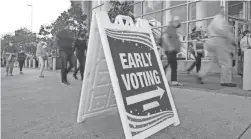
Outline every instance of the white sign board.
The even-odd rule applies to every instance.
[[[126,139],[140,139],[148,137],[166,127],[172,124],[176,126],[180,123],[174,103],[163,68],[150,26],[146,20],[139,19],[135,24],[130,17],[120,15],[115,18],[115,23],[111,23],[106,12],[98,12],[93,15],[92,20],[87,55],[87,63],[86,63],[83,83],[77,120],[79,123],[89,117],[114,109],[117,104]]]

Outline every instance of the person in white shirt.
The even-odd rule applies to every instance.
[[[222,8],[221,11],[214,18],[208,27],[208,32],[209,38],[204,45],[205,49],[209,52],[215,55],[213,58],[212,63],[209,64],[209,67],[205,66],[202,66],[202,68],[199,72],[197,76],[197,79],[199,83],[203,83],[203,79],[212,68],[212,64],[216,63],[220,67],[221,79],[221,86],[232,87],[237,87],[235,86],[237,85],[232,83],[232,62],[231,51],[232,53],[235,48],[234,43],[235,42],[234,35],[231,31],[227,21],[224,19],[225,15],[225,14]]]
[[[241,50],[243,53],[246,49],[251,48],[251,35],[250,31],[246,30],[248,31],[244,31],[243,33],[244,37],[241,39],[240,44]]]

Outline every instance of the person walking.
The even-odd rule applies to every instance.
[[[47,47],[45,42],[41,40],[38,44],[37,47],[36,53],[36,57],[37,57],[40,64],[40,71],[39,76],[40,78],[44,78],[43,71],[44,71],[45,61],[48,60],[48,56]]]
[[[78,35],[79,36],[77,40],[75,41],[74,46],[74,56],[75,54],[79,62],[79,66],[75,71],[73,75],[75,79],[79,79],[77,77],[77,73],[80,69],[81,80],[83,80],[83,77],[85,65],[86,56],[85,53],[87,49],[87,44],[85,36],[86,32],[86,30],[84,33],[84,29],[83,31],[80,31]]]
[[[202,66],[202,68],[199,72],[197,76],[197,79],[198,83],[204,83],[203,80],[208,72],[211,70],[212,66],[214,63],[218,64],[220,68],[221,80],[221,86],[232,87],[237,87],[235,86],[237,85],[232,83],[232,61],[231,52],[235,49],[233,44],[235,43],[234,35],[231,31],[227,21],[224,20],[225,14],[222,8],[218,15],[217,14],[209,25],[208,27],[208,31],[209,39],[205,42],[204,46],[206,50],[212,54],[212,59],[213,57],[212,63],[211,63],[207,66]]]
[[[13,42],[9,42],[9,45],[4,48],[4,50],[3,54],[6,59],[6,76],[13,76],[13,71],[15,60],[17,57],[17,53],[18,53],[17,49],[14,45]]]
[[[192,53],[195,58],[195,60],[190,67],[186,70],[189,75],[191,71],[196,65],[196,72],[198,73],[201,67],[201,58],[202,60],[204,49],[203,51],[204,43],[205,42],[201,41],[202,37],[200,31],[196,29],[198,28],[196,27],[192,30],[191,39],[192,40],[194,41],[191,43],[192,49]]]
[[[26,56],[24,49],[22,45],[19,46],[18,58],[17,59],[19,64],[20,74],[23,74],[22,70],[25,62]]]
[[[73,46],[72,46],[74,41],[74,37],[75,35],[73,31],[73,27],[71,24],[72,21],[67,21],[63,24],[65,25],[64,29],[61,30],[57,33],[55,38],[55,42],[59,49],[59,55],[61,59],[61,82],[64,84],[68,85],[70,84],[67,79],[67,75],[70,70],[71,70],[74,65],[75,62],[74,61]],[[70,64],[71,65],[67,68],[68,61]]]
[[[168,65],[164,67],[165,72],[167,68],[170,64],[171,70],[171,84],[175,86],[182,86],[182,84],[177,81],[177,53],[179,53],[181,48],[181,43],[179,37],[177,33],[177,28],[179,28],[181,26],[180,19],[178,16],[174,16],[176,17],[173,17],[168,26],[163,30],[162,35],[161,44],[164,50],[167,57]]]

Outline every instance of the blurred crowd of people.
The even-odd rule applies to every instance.
[[[234,34],[229,24],[225,19],[225,14],[223,8],[214,18],[208,26],[208,31],[206,34],[198,27],[194,27],[191,34],[189,36],[192,41],[188,43],[190,53],[195,60],[190,67],[184,70],[189,74],[195,66],[197,71],[196,79],[198,83],[203,84],[203,80],[211,69],[213,64],[217,64],[220,68],[221,78],[221,86],[234,87],[237,85],[232,83],[232,69],[235,65],[236,54],[237,46],[240,46],[240,54],[243,60],[244,51],[251,48],[251,36],[248,30],[243,32],[243,36],[238,44],[236,44]],[[59,58],[60,56],[61,72],[61,82],[64,84],[69,85],[67,76],[71,69],[77,65],[77,59],[79,62],[79,67],[75,68],[73,75],[73,78],[78,79],[77,74],[80,70],[81,80],[83,80],[83,76],[86,57],[88,34],[86,29],[80,28],[77,33],[73,31],[74,26],[73,26],[71,21],[66,21],[62,30],[57,31],[56,35],[54,36],[53,45],[58,48]],[[25,59],[36,59],[37,67],[40,63],[40,68],[39,77],[44,78],[43,70],[44,72],[45,63],[51,55],[48,53],[47,44],[43,39],[40,39],[36,48],[36,54],[32,55],[24,51],[23,46],[14,46],[12,41],[5,47],[2,59],[2,63],[6,66],[6,76],[13,76],[14,63],[18,62],[20,74],[23,74],[23,67]],[[181,26],[181,22],[179,16],[174,16],[168,26],[164,27],[162,33],[161,38],[158,42],[164,51],[167,59],[167,63],[164,67],[165,72],[169,66],[171,69],[171,78],[170,85],[182,86],[177,77],[177,55],[181,49],[181,42],[176,30]],[[202,59],[205,55],[205,51],[207,51],[212,60],[209,64],[202,64]]]
[[[202,35],[199,27],[195,27],[189,37],[192,41],[188,43],[191,53],[195,59],[195,60],[189,68],[184,70],[189,74],[194,67],[196,67],[196,73],[197,71],[196,79],[199,84],[204,84],[204,79],[207,75],[209,71],[213,68],[213,64],[219,65],[220,69],[221,79],[220,77],[221,86],[231,87],[235,87],[237,85],[232,82],[233,68],[235,66],[236,52],[238,46],[240,46],[241,54],[243,59],[244,50],[251,48],[251,43],[250,31],[244,31],[242,39],[240,40],[240,44],[236,44],[234,34],[232,28],[229,24],[225,19],[225,15],[223,7],[220,12],[216,15],[209,25],[207,34]],[[183,84],[179,83],[177,77],[177,55],[181,49],[181,42],[177,34],[177,29],[181,26],[181,22],[178,16],[174,16],[167,27],[164,28],[161,37],[159,44],[165,52],[167,60],[167,64],[164,67],[165,72],[170,65],[171,72],[171,77],[170,84],[176,86],[182,86]],[[211,60],[208,64],[202,64],[202,58],[205,54],[205,51],[209,53]],[[201,37],[205,35],[207,37]]]
[[[68,85],[70,84],[67,79],[67,74],[71,71],[72,67],[76,67],[73,76],[76,79],[78,79],[77,74],[80,70],[81,79],[83,80],[83,76],[85,63],[85,59],[87,48],[87,29],[79,29],[77,34],[72,30],[73,26],[71,21],[66,21],[63,29],[58,31],[53,41],[53,45],[58,48],[59,52],[60,61],[61,67],[61,83]],[[5,46],[1,59],[1,66],[6,67],[6,76],[13,76],[13,70],[16,64],[19,66],[19,72],[22,76],[23,72],[23,68],[26,60],[35,60],[35,65],[32,66],[40,69],[39,75],[40,79],[45,77],[43,72],[45,67],[46,61],[48,65],[48,58],[52,56],[52,52],[48,52],[48,44],[40,36],[38,40],[35,54],[32,54],[25,51],[22,45],[15,46],[13,41],[9,42],[7,46]],[[79,67],[77,67],[77,59],[79,62]]]

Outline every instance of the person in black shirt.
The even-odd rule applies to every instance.
[[[79,66],[75,71],[73,75],[75,79],[79,79],[77,77],[77,73],[80,69],[81,80],[83,80],[83,76],[84,72],[85,64],[86,57],[85,52],[87,49],[87,43],[85,37],[86,31],[84,30],[85,31],[80,31],[78,35],[79,36],[77,40],[75,41],[74,46],[74,53],[76,56],[79,62]]]
[[[69,85],[69,83],[67,80],[67,75],[68,73],[74,65],[75,61],[74,63],[73,47],[74,37],[75,35],[73,31],[71,31],[73,27],[71,24],[71,21],[66,21],[65,24],[65,28],[57,33],[55,38],[55,42],[59,49],[59,55],[61,59],[61,82],[64,84]],[[68,61],[70,64],[71,65],[67,68]]]

